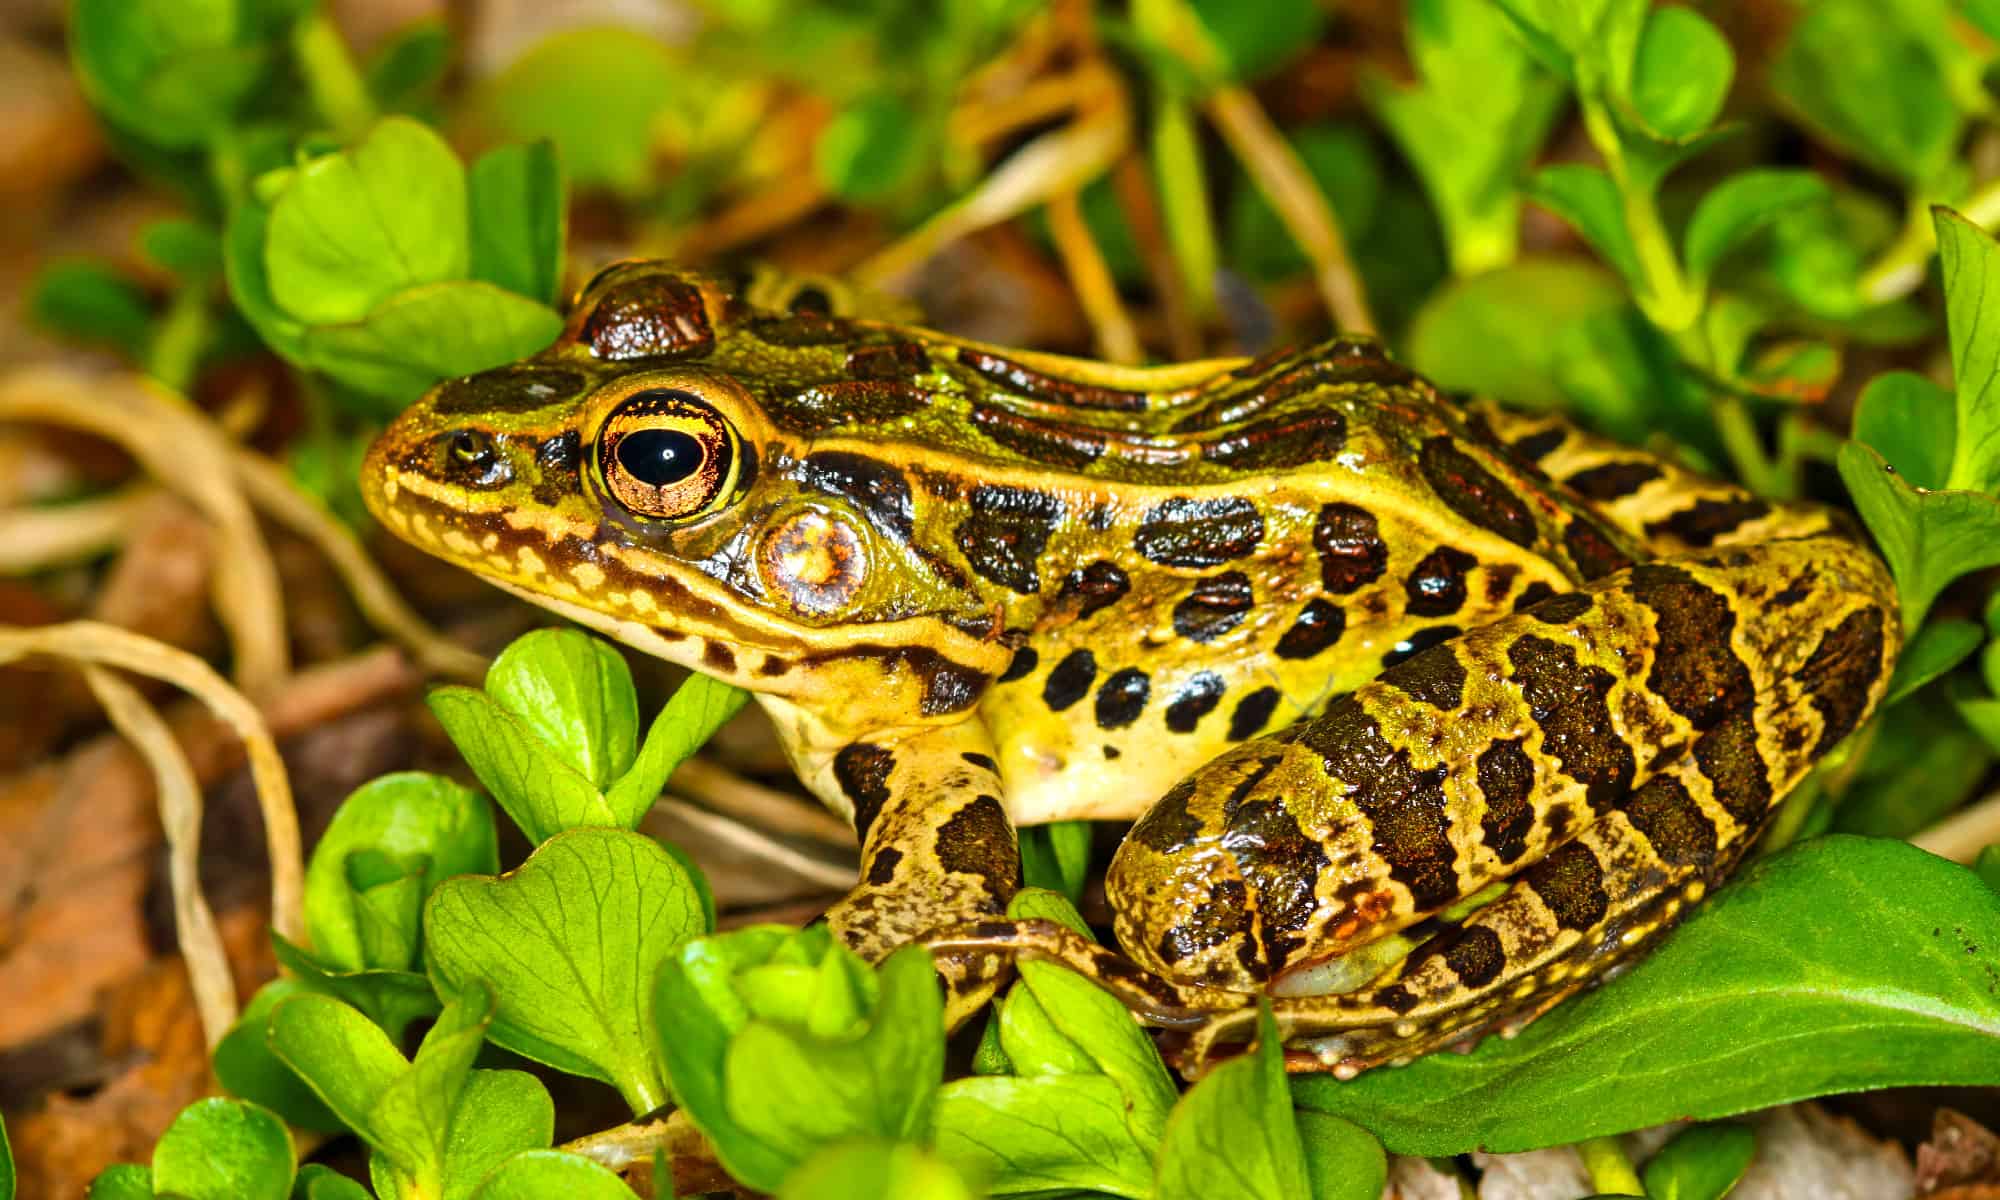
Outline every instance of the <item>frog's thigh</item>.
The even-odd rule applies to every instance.
[[[862,740],[836,753],[833,772],[855,803],[855,822],[862,845],[859,883],[827,913],[830,927],[849,946],[874,961],[932,931],[1001,916],[1018,886],[1019,852],[988,738],[978,726],[968,723],[878,742]],[[977,976],[999,972],[983,965],[940,961],[940,969],[956,995]]]

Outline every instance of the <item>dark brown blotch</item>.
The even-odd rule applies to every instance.
[[[850,501],[876,529],[906,543],[913,532],[914,508],[911,490],[902,472],[885,462],[858,453],[831,450],[814,453],[800,462],[797,476],[803,488]]]
[[[1158,799],[1134,825],[1128,834],[1129,838],[1163,855],[1175,854],[1203,835],[1204,823],[1190,812],[1188,806],[1196,791],[1196,777],[1188,776],[1177,783]]]
[[[1078,603],[1078,619],[1087,618],[1099,610],[1116,603],[1128,593],[1130,585],[1128,574],[1116,564],[1106,560],[1097,560],[1078,570],[1073,570],[1065,577],[1058,594],[1058,600]]]
[[[1203,444],[1200,450],[1205,461],[1236,470],[1272,470],[1287,469],[1330,460],[1341,451],[1346,435],[1346,421],[1340,411],[1328,409],[1304,414],[1274,416],[1247,423]]]
[[[1531,800],[1535,783],[1535,764],[1518,739],[1498,740],[1481,752],[1476,761],[1476,777],[1484,802],[1481,824],[1484,843],[1502,863],[1512,864],[1522,856],[1536,816]]]
[[[843,425],[880,426],[926,407],[932,393],[904,380],[855,380],[824,382],[783,392],[773,392],[760,398],[769,417],[784,430],[805,434],[817,434]]]
[[[1654,665],[1647,679],[1647,686],[1698,729],[1710,728],[1728,709],[1749,704],[1754,686],[1749,671],[1730,645],[1737,618],[1728,600],[1680,568],[1648,563],[1633,570],[1632,595],[1655,613],[1657,646]]]
[[[1204,671],[1193,675],[1175,695],[1165,711],[1165,724],[1170,731],[1183,734],[1192,732],[1203,718],[1217,708],[1227,686],[1219,674]]]
[[[1536,542],[1536,524],[1526,502],[1446,436],[1427,439],[1419,453],[1419,468],[1440,500],[1465,520],[1499,535],[1523,548]]]
[[[1395,667],[1416,655],[1461,635],[1463,631],[1459,626],[1447,624],[1418,629],[1399,641],[1381,657],[1384,669]]]
[[[1775,798],[1766,764],[1759,749],[1754,722],[1749,708],[1735,709],[1695,740],[1691,751],[1698,766],[1711,783],[1716,801],[1752,834],[1761,826]]]
[[[1681,782],[1669,774],[1654,777],[1638,789],[1622,807],[1628,821],[1645,837],[1661,860],[1673,867],[1692,868],[1705,874],[1715,863],[1718,846],[1717,831]]]
[[[1084,468],[1104,454],[1109,440],[1104,432],[1087,426],[1041,420],[991,406],[977,405],[970,412],[972,424],[997,444],[1018,455],[1049,465],[1075,469]]]
[[[1240,699],[1232,713],[1228,736],[1230,741],[1242,741],[1262,730],[1269,721],[1281,698],[1281,694],[1277,688],[1268,686],[1248,693]]]
[[[1356,505],[1340,502],[1323,506],[1316,520],[1313,531],[1313,544],[1320,557],[1322,583],[1327,590],[1337,594],[1349,594],[1381,577],[1388,561],[1388,549],[1379,532],[1378,523],[1373,513]]]
[[[587,385],[582,374],[566,369],[517,363],[449,380],[437,386],[430,399],[430,411],[440,416],[530,413],[555,405],[573,403]]]
[[[1264,534],[1264,518],[1254,503],[1240,497],[1193,498],[1176,496],[1145,512],[1134,538],[1135,549],[1148,560],[1169,567],[1212,567],[1247,555],[1256,549]]]
[[[1330,862],[1322,846],[1304,834],[1293,815],[1278,800],[1257,800],[1240,804],[1231,815],[1220,843],[1234,858],[1256,901],[1264,961],[1270,971],[1281,971],[1292,953],[1303,941],[1295,935],[1306,927],[1319,907],[1314,886]]]
[[[968,498],[969,515],[956,527],[956,542],[971,568],[982,577],[1021,594],[1035,594],[1041,587],[1036,564],[1066,508],[1059,498],[1036,490],[990,485],[976,487]]]
[[[985,881],[992,913],[1002,911],[1018,886],[1019,858],[1014,829],[1001,802],[995,796],[979,794],[953,814],[937,829],[934,853],[940,865],[949,872],[974,876]]]
[[[1045,683],[1043,694],[1044,703],[1053,711],[1060,712],[1072,706],[1088,692],[1096,677],[1097,667],[1094,654],[1088,649],[1077,649],[1065,656],[1050,672]]]
[[[1293,624],[1274,646],[1274,654],[1283,659],[1310,659],[1332,647],[1343,634],[1345,626],[1345,611],[1325,598],[1315,598],[1306,604]]]
[[[1603,920],[1609,908],[1602,867],[1588,847],[1572,841],[1546,856],[1528,870],[1524,880],[1549,909],[1562,929],[1579,932],[1591,929]]]
[[[1505,967],[1506,957],[1498,933],[1485,925],[1470,925],[1441,935],[1422,951],[1422,958],[1440,957],[1465,987],[1482,988],[1496,981]]]
[[[1463,691],[1467,676],[1465,668],[1451,647],[1439,646],[1411,658],[1379,675],[1379,680],[1413,698],[1441,711],[1455,711],[1463,702]]]
[[[853,807],[855,831],[865,846],[869,829],[890,797],[888,782],[894,767],[894,755],[889,749],[858,741],[842,748],[833,759],[834,780]]]
[[[1593,608],[1596,602],[1588,593],[1571,592],[1543,600],[1527,611],[1537,620],[1550,625],[1564,625],[1575,621]]]
[[[1208,899],[1187,909],[1181,921],[1164,930],[1155,949],[1161,960],[1171,966],[1241,936],[1247,936],[1250,917],[1244,885],[1240,880],[1222,880],[1210,887]]]
[[[1142,412],[1148,404],[1143,393],[1091,385],[1047,374],[992,353],[965,346],[959,352],[959,360],[978,375],[1024,397],[1082,408],[1126,412]]]
[[[1565,481],[1570,488],[1586,498],[1600,502],[1607,502],[1630,496],[1647,484],[1662,477],[1663,472],[1659,464],[1648,460],[1638,459],[1608,462],[1572,474]]]
[[[1866,708],[1871,691],[1885,668],[1884,614],[1872,605],[1855,610],[1827,632],[1801,669],[1807,693],[1822,720],[1822,731],[1813,751],[1814,756],[1823,754],[1852,732]]]
[[[1150,679],[1142,670],[1128,667],[1114,672],[1106,678],[1097,695],[1095,705],[1096,725],[1107,730],[1132,725],[1141,714],[1150,695]]]
[[[1633,559],[1619,547],[1610,535],[1591,518],[1578,515],[1571,518],[1564,528],[1564,547],[1579,576],[1586,581],[1596,580],[1632,565]]]
[[[1424,616],[1446,616],[1457,612],[1464,604],[1467,597],[1466,575],[1479,563],[1474,556],[1454,548],[1441,546],[1432,551],[1416,564],[1405,581],[1407,612]]]
[[[1033,647],[1024,645],[1016,650],[1008,665],[999,678],[999,682],[1003,683],[1016,681],[1032,673],[1039,663],[1039,654]]]
[[[1446,769],[1415,770],[1406,750],[1392,745],[1383,735],[1378,721],[1350,696],[1333,704],[1322,717],[1294,726],[1288,737],[1319,755],[1329,776],[1353,788],[1352,800],[1370,823],[1374,850],[1389,865],[1391,878],[1409,888],[1418,911],[1431,912],[1457,897],[1459,883],[1453,865],[1456,852],[1450,841],[1443,786]]]
[[[1190,593],[1174,606],[1172,620],[1176,632],[1192,641],[1203,643],[1214,641],[1237,627],[1253,606],[1253,594],[1251,582],[1246,574],[1232,571],[1197,581]]]
[[[930,365],[924,346],[911,342],[858,345],[847,354],[843,369],[852,379],[891,379],[906,378],[927,371]]]
[[[1705,548],[1749,522],[1770,514],[1769,503],[1752,497],[1737,497],[1728,499],[1703,498],[1687,508],[1647,525],[1646,532],[1654,538],[1669,533],[1693,548]]]
[[[960,755],[963,761],[979,769],[997,774],[999,767],[993,758],[985,754],[977,752],[964,752]]]
[[[1606,699],[1616,680],[1610,672],[1594,665],[1579,663],[1574,647],[1529,634],[1518,639],[1507,649],[1512,677],[1543,736],[1542,752],[1554,757],[1564,773],[1584,785],[1589,804],[1600,812],[1626,792],[1635,771],[1635,757],[1630,747],[1616,735]]]
[[[889,884],[893,879],[896,870],[904,857],[902,851],[893,847],[885,847],[874,855],[867,870],[866,879],[869,884],[880,886]]]

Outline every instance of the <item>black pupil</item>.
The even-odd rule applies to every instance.
[[[700,442],[690,434],[678,430],[662,429],[644,429],[628,433],[618,441],[615,453],[620,468],[631,477],[644,484],[655,487],[664,487],[684,480],[701,467],[704,456]]]

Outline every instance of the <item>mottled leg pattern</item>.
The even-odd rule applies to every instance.
[[[862,845],[860,883],[826,914],[833,933],[871,962],[934,931],[1002,917],[1019,884],[1019,856],[1015,833],[1002,801],[999,776],[983,730],[969,722],[896,738],[852,743],[835,754],[832,771],[855,805],[855,826]],[[947,1021],[956,1026],[991,997],[1008,965],[1003,955],[968,953],[938,955],[937,966],[947,986]]]

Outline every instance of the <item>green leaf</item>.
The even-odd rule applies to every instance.
[[[149,1167],[135,1164],[115,1164],[101,1172],[92,1180],[86,1200],[153,1200],[154,1194]]]
[[[484,683],[486,693],[571,768],[600,789],[629,769],[635,753],[638,725],[636,693],[624,658],[608,643],[572,627],[536,630],[513,640],[491,664]]]
[[[563,1197],[567,1200],[636,1200],[635,1195],[616,1174],[588,1158],[559,1150],[533,1150],[515,1154],[490,1174],[473,1194],[473,1200],[544,1200],[549,1197]]]
[[[1317,5],[1293,3],[1289,0],[1189,0],[1188,8],[1207,33],[1211,44],[1221,55],[1228,78],[1249,82],[1268,75],[1307,49],[1318,39],[1326,24],[1326,15]]]
[[[1981,781],[1992,756],[1975,733],[1968,728],[1941,689],[1931,689],[1885,709],[1867,756],[1841,794],[1833,827],[1842,832],[1904,839],[1930,826],[1970,797]]]
[[[825,1037],[763,1020],[753,1020],[731,1041],[724,1062],[725,1094],[731,1118],[745,1133],[797,1164],[823,1146],[849,1137],[873,1135],[902,1141],[919,1135],[928,1125],[942,1071],[944,1042],[941,993],[927,950],[905,946],[880,966],[880,1002],[860,1037]]]
[[[307,985],[299,979],[277,978],[263,985],[212,1052],[212,1064],[217,1080],[233,1094],[272,1110],[290,1124],[318,1132],[339,1133],[345,1127],[288,1065],[276,1056],[268,1042],[270,1015],[280,1002],[308,991]]]
[[[1933,210],[1945,291],[1954,372],[1957,419],[1951,469],[1944,486],[1951,489],[1990,492],[2000,490],[2000,396],[1993,389],[2000,372],[2000,321],[1988,296],[2000,295],[2000,242],[1958,214],[1939,207]]]
[[[192,1200],[285,1200],[290,1194],[295,1166],[294,1148],[282,1120],[255,1104],[221,1098],[198,1100],[181,1111],[153,1149],[152,1176],[155,1191]]]
[[[361,143],[349,151],[321,156],[297,168],[271,207],[265,258],[272,295],[288,316],[311,325],[337,325],[361,320],[403,290],[463,278],[467,272],[468,246],[465,172],[450,147],[431,129],[409,118],[392,117],[381,120]]]
[[[1678,1134],[1646,1163],[1642,1175],[1647,1200],[1720,1200],[1731,1191],[1748,1167],[1756,1149],[1756,1135],[1746,1126],[1723,1123],[1694,1126]]]
[[[204,282],[220,275],[222,267],[221,241],[217,231],[207,225],[180,218],[170,218],[153,222],[140,233],[140,247],[146,258],[161,269],[191,282]]]
[[[1685,139],[1710,127],[1727,97],[1734,72],[1734,56],[1724,35],[1692,8],[1663,6],[1651,10],[1639,40],[1631,70],[1628,100],[1653,133],[1670,140]]]
[[[481,1184],[506,1163],[524,1153],[550,1153],[554,1123],[554,1102],[538,1078],[519,1070],[473,1070],[454,1103],[443,1158],[444,1200],[463,1200],[481,1192]],[[547,1194],[566,1196],[574,1194],[564,1191]]]
[[[425,1037],[412,1062],[383,1088],[370,1103],[367,1124],[356,1127],[402,1192],[425,1196],[440,1194],[448,1200],[456,1191],[450,1160],[454,1137],[453,1116],[462,1098],[470,1093],[476,1074],[471,1068],[482,1044],[491,1001],[484,993],[448,1004],[437,1022]],[[378,1191],[389,1191],[379,1184],[383,1172],[371,1161],[371,1172],[378,1178]]]
[[[1294,1114],[1314,1200],[1379,1200],[1387,1184],[1388,1162],[1383,1147],[1372,1134],[1354,1123],[1323,1113],[1299,1109]]]
[[[564,32],[547,38],[480,87],[469,109],[498,141],[553,141],[566,171],[580,188],[607,187],[624,193],[644,189],[651,174],[655,125],[686,79],[687,66],[661,41],[631,30],[605,27]]]
[[[367,88],[381,108],[392,111],[406,110],[439,82],[450,65],[452,46],[451,31],[442,19],[421,18],[400,29],[374,53],[366,67]]]
[[[1178,1094],[1152,1041],[1111,994],[1076,973],[1050,963],[1024,961],[1018,964],[1022,984],[1034,995],[1050,1024],[1070,1039],[1094,1063],[1098,1071],[1111,1078],[1125,1094],[1137,1122],[1166,1115]]]
[[[1056,921],[1088,939],[1096,940],[1095,935],[1084,921],[1073,902],[1060,893],[1042,888],[1030,886],[1021,889],[1009,903],[1007,913],[1008,917],[1018,920],[1046,919]]]
[[[404,289],[354,323],[315,326],[300,332],[300,361],[361,392],[408,403],[437,380],[477,372],[518,360],[546,348],[562,330],[562,318],[548,307],[482,281],[457,280]]]
[[[472,276],[549,305],[559,300],[566,223],[566,205],[561,168],[552,142],[540,141],[507,146],[486,153],[473,164],[467,177],[470,208],[470,264]]]
[[[1207,1072],[1184,1097],[1169,1117],[1157,1159],[1158,1200],[1195,1200],[1223,1194],[1248,1200],[1284,1200],[1311,1195],[1304,1156],[1287,1091],[1280,1035],[1267,1004],[1261,1007],[1256,1048]]]
[[[412,862],[417,902],[442,880],[457,874],[493,872],[498,869],[496,830],[490,806],[482,796],[444,777],[422,772],[402,772],[378,777],[352,792],[341,805],[315,849],[306,872],[305,917],[317,958],[324,964],[349,971],[373,969],[407,970],[415,960],[417,910],[410,909],[406,951],[389,957],[371,957],[364,947],[361,907],[365,902],[351,870],[356,861],[380,862],[382,857]]]
[[[308,1163],[300,1167],[292,1193],[292,1200],[375,1200],[363,1185],[322,1164]]]
[[[1976,623],[1957,617],[1928,622],[1905,647],[1898,660],[1884,704],[1893,704],[1957,666],[1986,640],[1985,631]]]
[[[1965,572],[2000,564],[2000,498],[1966,491],[1920,491],[1903,482],[1875,450],[1852,441],[1842,446],[1836,461],[1841,476],[1897,580],[1905,631],[1917,629],[1940,591]]]
[[[1032,1077],[987,1076],[956,1079],[940,1090],[934,1125],[937,1153],[969,1177],[982,1178],[993,1196],[1080,1190],[1145,1200],[1153,1196],[1153,1151],[1159,1136],[1157,1125],[1143,1142],[1133,1135],[1126,1097],[1115,1082],[1102,1076],[1053,1075]]]
[[[16,1189],[16,1170],[10,1143],[5,1126],[4,1116],[0,1116],[0,1200],[14,1200]]]
[[[1974,865],[1974,871],[1988,887],[2000,894],[2000,843],[1985,847],[1978,856]]]
[[[142,362],[151,340],[152,310],[140,288],[102,264],[86,260],[57,262],[43,269],[30,286],[26,304],[28,319],[52,333],[86,343],[107,346],[133,362]]]
[[[1879,0],[1818,0],[1803,9],[1768,76],[1776,93],[1823,137],[1869,165],[1892,174],[1906,184],[1926,188],[1948,168],[1963,130],[1963,120],[1933,46],[1890,17]]]
[[[255,6],[220,0],[76,0],[71,9],[70,44],[77,75],[90,102],[124,130],[159,147],[190,149],[224,132],[264,81],[281,46],[274,39],[284,31]]]
[[[1684,236],[1684,261],[1693,286],[1705,287],[1718,265],[1779,217],[1811,205],[1828,202],[1832,194],[1822,179],[1807,170],[1753,169],[1737,173],[1705,193],[1690,220]],[[1660,12],[1690,12],[1684,9],[1669,9]]]
[[[872,1200],[972,1200],[975,1194],[953,1169],[913,1144],[870,1139],[839,1143],[823,1149],[789,1175],[778,1193],[778,1200],[848,1200],[852,1197],[868,1197]]]
[[[1544,141],[1564,95],[1560,81],[1540,70],[1504,15],[1487,0],[1415,0],[1408,8],[1407,50],[1418,81],[1414,86],[1399,85],[1385,72],[1371,70],[1363,77],[1365,99],[1423,182],[1444,227],[1454,273],[1465,278],[1512,262],[1516,250],[1519,201],[1516,183]]]
[[[477,778],[527,837],[538,845],[566,830],[594,826],[627,827],[596,787],[562,759],[559,753],[485,692],[459,685],[433,689],[425,700]]]
[[[273,1051],[305,1081],[343,1124],[366,1136],[372,1107],[376,1100],[409,1066],[385,1033],[358,1010],[330,997],[307,993],[287,998],[272,1009],[268,1035]]]
[[[864,205],[887,198],[912,180],[920,169],[929,143],[921,121],[902,98],[890,92],[877,92],[860,98],[838,112],[820,135],[814,147],[815,174],[838,198]]]
[[[2000,899],[1967,870],[1903,843],[1836,836],[1807,841],[1756,864],[1694,914],[1660,949],[1603,988],[1568,1001],[1509,1041],[1489,1037],[1472,1055],[1432,1055],[1397,1070],[1371,1072],[1353,1081],[1300,1080],[1292,1088],[1302,1106],[1355,1119],[1397,1153],[1443,1155],[1483,1148],[1496,1154],[1562,1144],[1682,1118],[1711,1119],[1825,1094],[1915,1084],[1991,1085],[2000,1081],[2000,1004],[1986,955],[2000,940]]]
[[[1908,371],[1889,371],[1871,378],[1858,400],[1853,425],[1853,438],[1875,449],[1910,485],[1922,489],[1938,489],[1946,486],[1956,439],[1956,424],[1950,394],[1927,378]]]
[[[1062,893],[1072,904],[1079,903],[1087,879],[1093,830],[1090,821],[1077,820],[1029,827],[1021,831],[1020,842],[1023,879],[1027,886],[1047,889]]]
[[[336,998],[353,1007],[383,1029],[393,1041],[398,1041],[411,1021],[437,1013],[440,1003],[426,975],[404,970],[344,971],[320,961],[316,956],[273,932],[272,939],[275,954],[280,964],[295,975],[312,991]]]
[[[606,792],[612,810],[633,825],[649,811],[675,768],[693,754],[750,701],[749,692],[699,673],[683,681],[652,723],[632,765]]]
[[[1524,188],[1528,197],[1564,218],[1635,290],[1645,283],[1635,248],[1625,224],[1622,199],[1610,177],[1602,169],[1580,164],[1561,164],[1537,170]]]
[[[1408,361],[1443,389],[1480,393],[1516,407],[1540,409],[1564,407],[1567,399],[1556,370],[1563,360],[1560,340],[1547,335],[1550,330],[1576,329],[1589,315],[1621,312],[1626,294],[1619,281],[1599,264],[1577,257],[1526,259],[1480,275],[1453,280],[1429,296],[1411,324],[1406,340]]]
[[[501,878],[459,877],[439,885],[425,909],[425,929],[431,973],[443,991],[484,980],[496,994],[492,1041],[538,1062],[615,1085],[636,1114],[648,1112],[668,1100],[665,1086],[648,1043],[652,979],[659,963],[691,938],[704,933],[699,900],[682,866],[648,837],[619,830],[582,827],[547,840],[520,868]]]

